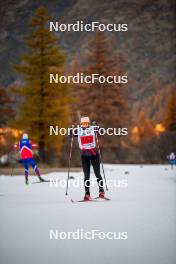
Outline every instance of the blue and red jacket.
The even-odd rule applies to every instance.
[[[33,158],[33,154],[32,150],[36,148],[37,148],[37,144],[31,143],[33,142],[28,139],[22,139],[19,141],[20,142],[14,145],[15,150],[19,150],[20,152],[20,158],[22,159],[26,159]]]

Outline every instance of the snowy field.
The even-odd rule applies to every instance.
[[[119,186],[113,187],[107,192],[107,196],[113,200],[104,202],[71,203],[69,199],[82,199],[84,193],[82,189],[71,186],[69,189],[69,195],[65,197],[65,189],[60,187],[51,187],[49,183],[34,184],[24,185],[24,177],[13,177],[0,175],[0,210],[1,214],[0,223],[0,264],[7,264],[100,264],[176,264],[176,169],[171,170],[169,166],[130,166],[105,165],[106,176],[108,180],[118,180]],[[97,230],[104,232],[112,231],[117,233],[122,232],[127,232],[128,238],[112,240],[106,239],[83,240],[50,239],[50,230],[54,230],[60,232],[75,232],[77,229],[86,231]],[[44,176],[47,179],[53,178],[61,180],[66,179],[67,173],[51,173]],[[83,173],[70,173],[77,179],[82,179]],[[93,197],[97,196],[97,187],[93,187],[91,192]],[[30,183],[34,182],[38,179],[34,177],[30,177]],[[125,181],[129,186],[122,185]],[[73,178],[70,183],[75,181]]]

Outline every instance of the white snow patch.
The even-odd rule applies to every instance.
[[[48,183],[24,185],[24,177],[18,177],[0,176],[0,208],[1,212],[0,237],[0,252],[1,264],[19,264],[23,263],[28,264],[74,264],[95,264],[99,263],[104,264],[154,264],[168,264],[176,263],[176,253],[175,249],[176,241],[176,211],[175,207],[176,195],[176,170],[171,170],[169,166],[147,166],[131,165],[121,166],[107,164],[105,170],[107,179],[128,179],[128,188],[113,188],[108,191],[106,195],[112,199],[110,202],[94,203],[71,203],[69,198],[78,199],[82,199],[84,193],[84,189],[72,188],[69,189],[69,195],[65,197],[65,189],[61,188],[51,188]],[[48,232],[52,229],[66,232],[81,229],[88,231],[95,229],[105,232],[111,231],[120,232],[128,232],[128,240],[50,240]],[[61,180],[67,178],[67,173],[58,173],[45,174],[46,179],[52,178]],[[75,173],[71,172],[71,176],[83,178],[83,173]],[[97,196],[98,188],[91,189],[92,196]],[[38,180],[34,177],[30,177],[30,183]],[[90,177],[94,177],[92,173]]]

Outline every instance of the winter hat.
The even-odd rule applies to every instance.
[[[24,133],[22,137],[24,139],[28,139],[28,134],[26,133]]]
[[[83,123],[90,123],[90,121],[89,117],[81,117],[81,122],[80,120],[81,125]]]

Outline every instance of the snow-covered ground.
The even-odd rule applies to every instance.
[[[24,177],[20,177],[0,176],[0,264],[7,264],[91,264],[165,264],[176,264],[176,210],[175,206],[176,202],[176,170],[171,170],[169,166],[128,166],[106,165],[105,168],[107,179],[111,179],[118,180],[119,187],[110,188],[106,195],[113,200],[106,202],[71,203],[69,198],[80,199],[83,197],[83,188],[69,187],[69,196],[65,197],[65,189],[60,187],[51,187],[49,183],[24,185]],[[107,233],[109,231],[118,233],[123,232],[127,232],[128,238],[116,240],[100,239],[88,240],[84,239],[78,240],[72,240],[50,239],[50,231],[59,232],[77,231],[79,229],[83,232],[97,230]],[[53,178],[61,180],[67,177],[67,173],[51,173],[44,176],[48,179]],[[71,175],[78,179],[83,177],[83,173],[71,173]],[[97,196],[97,186],[92,189],[92,196]],[[30,183],[36,181],[36,178],[30,177]],[[124,182],[129,185],[126,188]]]

